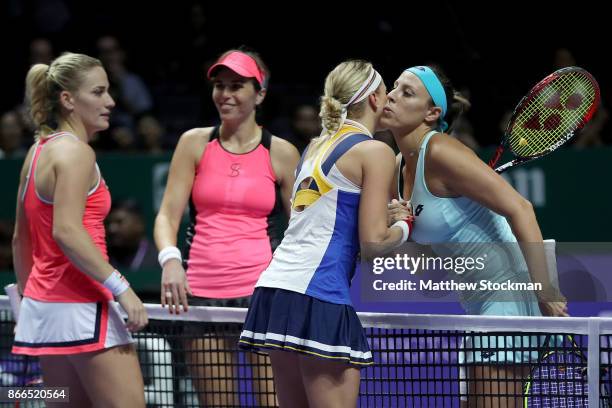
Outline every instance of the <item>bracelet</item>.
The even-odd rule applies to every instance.
[[[402,237],[398,245],[400,245],[407,241],[410,235],[411,230],[411,226],[409,222],[406,220],[399,220],[394,223],[391,227],[397,227],[401,228],[402,232]]]
[[[158,259],[159,264],[163,268],[164,264],[169,260],[172,259],[176,259],[180,262],[182,262],[181,252],[180,251],[177,247],[173,246],[168,246],[163,249],[159,252]]]
[[[110,275],[104,282],[103,285],[116,297],[120,295],[127,290],[130,286],[128,282],[123,275],[122,275],[115,269]]]

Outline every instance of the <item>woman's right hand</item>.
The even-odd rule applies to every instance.
[[[179,314],[179,308],[182,304],[184,313],[188,311],[187,294],[192,295],[183,266],[178,259],[170,259],[163,265],[161,288],[161,303],[162,307],[169,306],[169,314]]]
[[[567,301],[564,295],[557,289],[550,287],[544,289],[538,297],[539,305],[540,310],[543,316],[558,317],[568,317],[569,315],[567,305]]]
[[[404,200],[399,201],[394,198],[387,206],[387,222],[388,226],[392,226],[396,222],[400,220],[404,220],[408,219],[412,220],[414,219],[411,208],[408,202]]]
[[[569,315],[567,307],[567,303],[559,301],[560,302],[540,302],[539,307],[543,316],[558,317],[568,317]]]
[[[131,287],[115,298],[117,301],[127,314],[128,316],[127,324],[126,324],[129,331],[134,332],[141,330],[148,324],[148,317],[144,306],[142,302]]]

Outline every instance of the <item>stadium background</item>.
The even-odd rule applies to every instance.
[[[585,7],[578,17],[558,4],[509,2],[488,5],[446,1],[419,4],[351,5],[292,3],[273,7],[262,3],[248,6],[203,2],[87,2],[56,0],[39,1],[7,0],[0,7],[0,39],[6,59],[3,63],[4,81],[0,103],[0,113],[16,108],[23,98],[23,80],[29,65],[29,45],[34,38],[47,38],[52,43],[55,55],[67,50],[97,55],[96,40],[103,35],[115,35],[126,53],[126,66],[144,80],[154,100],[151,112],[165,127],[165,153],[126,152],[102,143],[98,161],[115,199],[134,198],[140,203],[147,225],[147,236],[152,237],[152,221],[161,197],[171,150],[181,132],[193,126],[206,126],[215,123],[216,114],[204,76],[205,67],[225,49],[245,44],[260,52],[272,71],[270,90],[259,119],[261,124],[282,129],[298,104],[315,104],[327,72],[346,57],[370,59],[384,76],[388,87],[407,66],[433,62],[441,65],[458,88],[468,92],[473,107],[467,114],[482,157],[487,157],[501,136],[500,123],[504,115],[534,83],[553,70],[555,53],[562,48],[570,50],[578,64],[591,72],[601,83],[604,109],[610,106],[610,77],[605,48],[608,19],[594,7]],[[581,148],[569,146],[547,158],[509,172],[507,176],[514,186],[534,203],[544,235],[562,241],[610,241],[612,196],[606,180],[612,153],[611,125],[605,120],[598,139],[603,145]],[[1,186],[0,220],[12,220],[20,158],[0,159]],[[141,270],[127,274],[142,293],[157,294],[160,270]],[[14,280],[10,271],[0,272],[2,283]]]

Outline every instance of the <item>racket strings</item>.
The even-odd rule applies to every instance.
[[[581,71],[570,71],[557,77],[537,90],[524,102],[510,128],[508,142],[513,152],[519,157],[530,157],[542,154],[553,148],[558,143],[562,143],[574,131],[579,128],[588,120],[598,96],[598,87],[591,76]]]
[[[588,384],[584,372],[586,361],[573,352],[565,350],[558,350],[547,355],[531,375],[530,397],[526,403],[526,407],[588,407]]]

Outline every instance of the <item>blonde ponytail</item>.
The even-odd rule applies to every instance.
[[[34,124],[37,129],[47,122],[50,113],[48,75],[49,66],[45,64],[35,64],[29,70],[26,77],[26,105],[29,109],[29,113]]]
[[[366,61],[360,60],[350,60],[342,63],[335,67],[328,75],[325,80],[324,93],[320,101],[320,115],[324,129],[324,131],[322,135],[312,140],[308,148],[307,157],[315,154],[325,142],[329,140],[339,129],[342,122],[343,110],[345,106],[366,80],[373,69],[372,64]],[[348,117],[356,117],[362,114],[365,108],[366,100],[350,105],[346,113]]]
[[[97,59],[81,54],[70,53],[66,52],[54,60],[50,66],[45,64],[36,64],[31,67],[26,76],[26,105],[32,120],[37,130],[35,135],[36,139],[53,131],[58,125],[61,113],[59,97],[62,90],[73,92],[77,91],[80,86],[87,71],[95,67],[102,67],[101,62]]]

